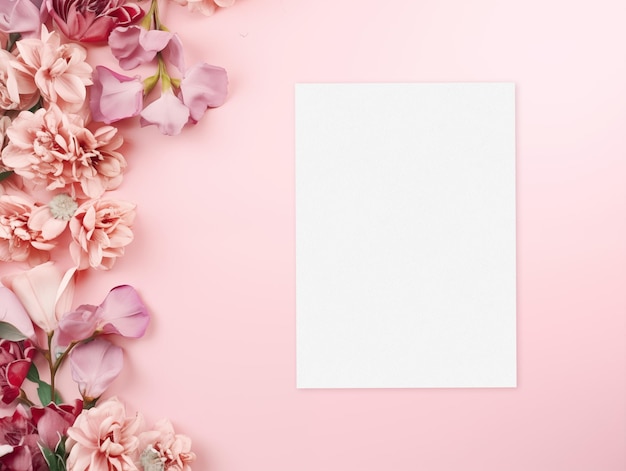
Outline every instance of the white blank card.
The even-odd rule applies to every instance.
[[[297,388],[449,388],[516,387],[515,90],[513,83],[356,83],[350,84],[296,84],[296,284]]]

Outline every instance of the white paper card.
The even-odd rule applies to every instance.
[[[360,83],[356,84],[296,84],[296,266],[297,388],[421,388],[516,387],[515,92],[514,83]]]

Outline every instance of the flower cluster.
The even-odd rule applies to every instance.
[[[140,126],[155,125],[165,135],[179,134],[185,126],[197,123],[208,109],[223,105],[227,96],[228,81],[225,69],[202,62],[186,67],[181,37],[166,28],[159,14],[159,0],[152,0],[144,7],[126,0],[3,0],[0,4],[0,262],[25,262],[33,267],[48,261],[61,240],[69,240],[69,254],[77,269],[110,269],[133,240],[135,204],[110,197],[106,193],[120,187],[128,163],[123,153],[124,140],[115,123],[138,116]],[[112,61],[123,71],[154,66],[154,72],[143,78],[138,75],[131,77],[102,64],[91,64],[87,59],[88,47],[95,43],[109,45]],[[234,1],[216,0],[176,1],[209,15],[218,6],[230,6]]]
[[[0,402],[14,407],[13,413],[0,419],[0,469],[10,471],[52,470],[103,471],[114,469],[133,471],[190,471],[189,465],[195,458],[189,438],[175,432],[169,420],[163,419],[148,428],[140,414],[128,415],[123,403],[116,397],[99,400],[122,370],[124,358],[123,349],[114,343],[116,337],[135,339],[143,336],[149,324],[149,315],[136,290],[128,285],[113,287],[100,305],[82,305],[72,309],[72,297],[75,285],[76,269],[61,273],[51,261],[23,272],[3,277],[0,294]],[[56,374],[67,362],[81,398],[65,403],[55,384]],[[24,385],[33,382],[38,396],[38,403],[29,398]],[[37,368],[38,361],[46,365],[48,380],[42,379]]]

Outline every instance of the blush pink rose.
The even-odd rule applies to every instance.
[[[24,178],[45,186],[47,190],[65,189],[71,192],[72,196],[97,198],[106,191],[117,188],[122,180],[122,174],[127,162],[118,150],[124,141],[113,126],[104,126],[92,131],[85,127],[83,118],[78,115],[64,113],[57,105],[50,105],[49,109],[41,108],[34,113],[27,111],[21,112],[8,129],[9,144],[2,150],[2,161],[5,167],[13,170]]]
[[[74,41],[89,42],[101,42],[106,41],[111,31],[117,26],[124,26],[141,19],[144,15],[143,11],[136,3],[130,3],[125,0],[44,0],[51,16],[65,36]]]
[[[151,468],[151,464],[160,462],[164,465],[160,469],[164,469],[170,471],[191,471],[190,464],[195,460],[196,456],[191,450],[192,443],[190,438],[184,435],[175,433],[174,429],[170,421],[166,419],[162,419],[155,424],[154,430],[144,432],[139,435],[139,451],[141,452],[140,461],[145,470],[150,469],[158,469],[160,467]]]
[[[135,217],[135,204],[123,201],[111,200],[91,200],[82,204],[76,212],[70,222],[70,231],[73,239],[70,245],[70,253],[79,271],[90,267],[108,270],[114,265],[116,259],[124,254],[125,247],[133,241],[132,225]]]
[[[20,262],[27,261],[32,267],[49,260],[49,251],[55,247],[55,242],[51,239],[47,239],[39,228],[35,227],[31,224],[31,215],[38,207],[23,198],[15,195],[4,194],[0,196],[0,261],[16,261]]]
[[[141,416],[127,417],[124,405],[116,398],[111,398],[88,410],[83,410],[76,420],[73,426],[67,429],[68,439],[66,445],[69,452],[67,460],[67,469],[74,471],[138,471],[136,464],[138,440],[137,435],[142,425]]]
[[[86,87],[92,84],[92,68],[86,60],[87,56],[86,50],[82,46],[72,43],[62,44],[60,36],[56,31],[48,32],[44,25],[41,32],[41,39],[35,38],[28,38],[20,40],[16,44],[19,53],[18,57],[23,61],[26,70],[34,77],[34,81],[46,104],[55,103],[66,112],[77,112],[82,108],[86,98]]]

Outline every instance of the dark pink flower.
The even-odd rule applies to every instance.
[[[87,403],[100,397],[121,372],[123,365],[123,351],[120,347],[115,345],[103,338],[99,338],[89,342],[78,346],[73,349],[69,356],[72,378],[78,385],[79,390],[83,398]]]
[[[142,112],[140,122],[141,126],[155,125],[159,128],[160,132],[166,135],[176,135],[180,133],[185,125],[189,120],[190,114],[188,107],[169,89],[163,92],[159,98],[148,105]]]
[[[64,404],[58,405],[51,403],[44,407],[32,407],[31,411],[33,423],[36,425],[41,443],[50,450],[55,450],[62,437],[65,436],[67,429],[72,426],[76,418],[83,411],[83,402],[77,399],[74,404]]]
[[[174,35],[169,32],[157,30],[148,30],[139,26],[129,26],[127,27],[119,27],[112,31],[108,41],[110,47],[113,54],[118,60],[121,68],[125,70],[131,70],[142,64],[149,62],[155,58],[156,54],[164,49],[168,44]]]
[[[2,0],[0,3],[0,32],[7,33],[21,33],[23,37],[31,36],[35,36],[39,35],[41,24],[40,15],[40,11],[31,0]]]
[[[149,323],[149,315],[146,308],[135,289],[129,285],[122,285],[114,288],[108,293],[105,299],[99,306],[83,305],[76,310],[65,315],[60,321],[58,341],[59,345],[66,346],[71,342],[84,340],[97,333],[120,335],[127,338],[138,338],[144,335]]]
[[[103,66],[97,66],[93,76],[94,80],[94,84],[91,90],[90,101],[90,106],[93,119],[108,124],[130,117],[136,116],[141,112],[143,105],[143,85],[139,77],[130,77],[119,74]]]
[[[186,71],[185,75],[180,85],[182,98],[183,103],[187,106],[190,112],[190,120],[195,123],[203,116],[207,108],[217,107],[223,104],[226,100],[228,84],[228,77],[225,69],[204,63],[198,63]]]
[[[10,404],[19,396],[21,387],[26,377],[35,353],[35,348],[30,340],[14,342],[0,338],[0,398],[4,404]]]
[[[128,25],[144,17],[144,11],[134,3],[129,3],[125,0],[46,0],[47,9],[63,34],[72,40],[84,42],[99,42],[106,41],[110,33],[115,27]]]
[[[0,470],[5,471],[47,471],[48,469],[38,444],[39,438],[34,425],[27,412],[22,405],[18,405],[13,415],[0,418],[0,444],[7,449],[0,456]],[[11,448],[9,452],[8,447]]]

